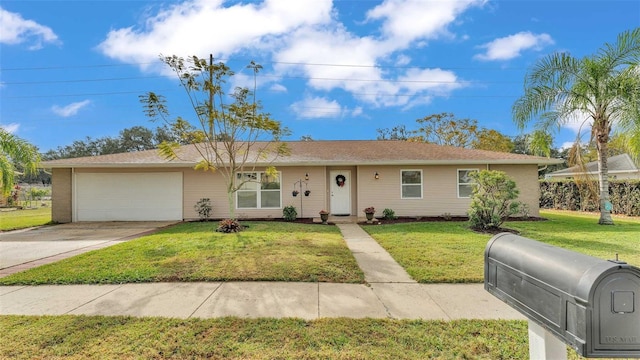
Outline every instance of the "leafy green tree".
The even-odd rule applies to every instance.
[[[377,129],[378,137],[377,135],[377,140],[397,140],[408,141],[413,139],[413,131],[408,130],[405,125],[399,125],[392,128]]]
[[[146,114],[153,120],[160,120],[169,126],[183,141],[193,145],[200,156],[200,160],[195,166],[196,170],[218,171],[225,181],[231,218],[235,218],[234,194],[245,182],[257,180],[237,175],[241,172],[254,170],[256,162],[268,162],[288,153],[286,146],[280,142],[281,137],[288,134],[288,130],[262,110],[262,106],[256,99],[256,76],[262,67],[252,61],[248,66],[254,74],[254,91],[238,87],[228,95],[225,89],[225,81],[235,74],[225,63],[214,63],[212,55],[207,59],[202,59],[195,56],[185,59],[174,55],[160,58],[176,74],[193,107],[195,120],[189,121],[181,117],[171,120],[164,96],[150,92],[140,98]],[[179,144],[174,142],[163,142],[158,149],[168,159],[180,159]],[[266,173],[272,176],[276,173],[274,166],[269,166]]]
[[[420,128],[412,132],[419,137],[425,142],[436,144],[467,148],[471,147],[472,142],[476,139],[479,130],[476,119],[457,119],[453,113],[441,113],[439,114],[433,114],[416,120]]]
[[[162,142],[173,142],[186,144],[170,129],[165,125],[152,130],[141,126],[136,126],[122,130],[117,138],[108,136],[95,139],[87,137],[83,140],[76,140],[72,144],[64,146],[60,146],[56,149],[47,151],[43,156],[44,159],[49,160],[111,154],[138,151],[157,149]]]
[[[136,126],[122,130],[119,135],[119,145],[122,151],[120,152],[129,152],[147,150],[156,148],[158,144],[154,143],[154,134],[150,129],[140,126]]]
[[[27,173],[35,173],[40,160],[40,156],[36,147],[24,140],[10,133],[3,128],[0,128],[0,191],[3,196],[7,196],[10,192],[14,185],[14,181],[16,172],[16,165],[19,165]]]
[[[477,134],[475,139],[471,143],[471,147],[475,149],[502,152],[506,152],[510,153],[514,150],[515,146],[511,138],[502,134],[496,130],[482,128]]]
[[[640,151],[640,28],[620,33],[615,44],[606,44],[594,55],[578,59],[566,53],[556,53],[539,60],[525,77],[524,94],[513,105],[513,119],[522,130],[535,117],[538,128],[547,132],[577,118],[584,127],[591,127],[591,139],[596,145],[598,155],[600,216],[599,224],[613,224],[609,194],[608,168],[607,163],[608,146],[613,126],[623,129],[631,139],[639,139],[639,141],[629,141],[630,146],[636,146],[634,155]]]
[[[470,176],[476,181],[472,192],[470,209],[468,213],[469,217],[469,221],[472,228],[485,231],[498,229],[509,217],[519,213],[523,205],[517,200],[519,193],[515,182],[502,171],[488,170],[481,170],[483,171],[470,173]]]

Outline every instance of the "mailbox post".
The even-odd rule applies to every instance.
[[[485,250],[485,289],[526,316],[530,323],[529,332],[531,342],[545,344],[545,350],[531,349],[541,353],[558,352],[558,343],[568,344],[584,357],[640,357],[640,269],[619,261],[607,261],[553,246],[509,233],[495,235],[488,243]],[[559,342],[549,338],[541,329],[553,335]]]

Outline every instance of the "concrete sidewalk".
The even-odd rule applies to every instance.
[[[0,287],[0,315],[105,315],[154,316],[184,318],[205,318],[231,316],[255,318],[260,317],[316,319],[326,317],[413,319],[524,319],[520,314],[486,292],[481,284],[468,285],[440,284],[436,285],[391,283],[366,285],[355,284],[269,282],[227,282],[223,283],[163,283],[108,285],[82,285],[6,286]]]
[[[246,317],[293,317],[307,319],[330,317],[452,320],[457,319],[525,319],[522,315],[486,292],[481,284],[464,285],[458,284],[417,284],[406,272],[381,246],[356,224],[338,224],[347,244],[365,275],[366,284],[265,282],[164,283],[110,285],[20,286],[0,286],[0,315],[18,314],[23,315],[58,315],[62,314],[152,316],[187,318],[205,318],[229,316]]]

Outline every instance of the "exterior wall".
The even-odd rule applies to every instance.
[[[68,168],[63,169],[52,169],[52,222],[67,223],[72,222],[72,170]]]
[[[358,216],[363,216],[362,210],[367,207],[372,206],[376,208],[376,216],[382,216],[382,211],[386,208],[393,209],[397,216],[440,216],[447,213],[453,216],[466,216],[470,203],[470,198],[458,198],[458,170],[467,169],[473,169],[484,170],[486,165],[427,166],[358,166],[359,177],[358,186]],[[511,165],[499,166],[493,165],[490,169],[504,171],[515,180],[520,191],[520,200],[528,205],[530,216],[539,216],[539,189],[536,165]],[[401,199],[401,170],[422,170],[423,178],[423,197],[419,199]],[[377,171],[380,179],[373,178]]]
[[[376,207],[376,216],[382,216],[382,211],[386,208],[393,209],[397,216],[440,216],[446,213],[456,216],[465,216],[470,204],[470,198],[458,198],[457,189],[457,169],[483,169],[483,166],[473,165],[461,166],[361,166],[357,169],[360,174],[358,186],[358,195],[360,213],[364,208],[371,206]],[[401,199],[401,170],[422,170],[422,199]],[[377,171],[380,179],[373,178]]]
[[[351,170],[351,214],[360,217],[364,216],[363,209],[373,205],[376,209],[376,216],[381,216],[384,208],[392,208],[398,216],[440,216],[446,214],[454,216],[465,216],[470,204],[470,198],[458,198],[457,190],[458,186],[457,171],[461,169],[485,169],[485,165],[458,165],[454,166],[388,166],[328,167],[322,166],[310,167],[280,167],[276,170],[281,171],[281,209],[236,209],[236,217],[241,218],[282,218],[282,207],[290,205],[296,207],[299,217],[318,217],[319,210],[330,210],[330,185],[332,180],[329,175],[331,170]],[[224,181],[221,174],[194,170],[190,168],[143,168],[133,169],[111,168],[100,168],[96,169],[75,169],[76,173],[88,172],[123,173],[156,172],[183,172],[183,215],[185,219],[197,219],[198,215],[194,209],[196,202],[202,198],[211,198],[213,210],[212,218],[228,218],[230,214]],[[517,182],[520,193],[520,200],[528,204],[531,216],[539,216],[539,191],[537,165],[491,165],[491,170],[503,170]],[[73,175],[71,169],[53,169],[52,196],[53,203],[52,220],[58,222],[72,222]],[[423,177],[423,195],[421,199],[401,199],[401,179],[400,170],[422,169]],[[302,192],[295,197],[291,195],[294,189]],[[304,190],[311,190],[310,196],[304,196]],[[379,179],[373,178],[376,171],[379,175]],[[309,180],[305,180],[305,174],[309,174]],[[264,171],[262,167],[255,171]],[[299,182],[302,181],[302,190]]]
[[[522,202],[528,206],[530,216],[539,216],[540,186],[538,182],[538,169],[537,165],[491,165],[489,170],[496,170],[503,171],[515,181],[520,192],[518,200]]]
[[[329,192],[326,180],[327,172],[326,167],[322,166],[316,167],[281,167],[277,169],[282,172],[282,203],[283,207],[291,205],[297,209],[298,217],[303,218],[310,218],[319,217],[319,212],[324,209],[327,209],[329,205],[327,199]],[[300,186],[297,182],[301,180],[303,181],[301,194],[299,194],[295,197],[291,196],[294,188],[300,192]],[[282,209],[279,209],[275,217],[282,218]],[[311,191],[310,196],[304,196],[304,191],[308,189]],[[305,182],[305,174],[309,174],[309,180]]]
[[[282,209],[290,205],[295,206],[299,217],[317,217],[320,210],[327,208],[326,197],[325,167],[280,167],[276,170],[281,172],[281,208],[273,209],[235,209],[237,218],[282,218]],[[184,173],[184,213],[185,219],[197,219],[198,215],[193,207],[200,198],[210,198],[213,207],[212,218],[229,218],[230,214],[225,183],[221,173],[198,171],[188,168]],[[302,192],[295,197],[291,194],[294,189],[300,191],[300,179],[302,183]],[[311,190],[309,197],[304,195],[305,190]],[[264,168],[256,168],[255,171],[264,171]],[[305,174],[309,174],[309,180],[305,180]]]

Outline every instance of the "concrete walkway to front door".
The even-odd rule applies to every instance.
[[[409,275],[391,256],[387,251],[383,248],[360,227],[356,224],[337,224],[347,245],[356,259],[365,276],[365,281],[370,284],[377,283],[417,283]]]

